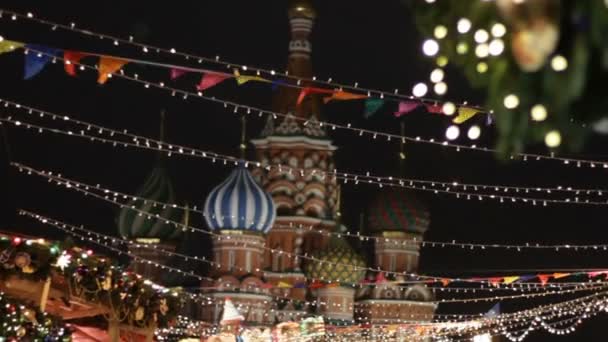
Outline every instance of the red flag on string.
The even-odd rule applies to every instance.
[[[331,89],[320,88],[312,87],[305,87],[301,89],[301,90],[297,100],[297,105],[301,104],[305,97],[311,94],[333,94],[335,91]]]
[[[84,52],[64,50],[64,68],[67,74],[71,76],[76,76],[76,68],[75,64],[79,63],[81,59],[88,55]]]
[[[188,71],[183,69],[177,68],[172,68],[170,71],[170,76],[171,80],[174,80],[180,77],[188,72]]]
[[[212,87],[220,83],[229,78],[235,77],[233,75],[224,73],[206,72],[208,73],[204,73],[197,87],[198,91],[202,91]]]
[[[545,285],[548,281],[550,277],[550,275],[546,274],[540,274],[537,276],[540,281],[542,285]]]
[[[440,280],[442,284],[444,287],[449,285],[451,281],[451,280],[447,278],[443,278]]]
[[[443,114],[443,110],[442,106],[435,104],[426,104],[425,107],[428,113],[437,114]]]

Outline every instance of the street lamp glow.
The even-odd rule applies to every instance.
[[[427,85],[423,83],[418,83],[413,87],[413,91],[412,92],[414,96],[418,97],[422,97],[427,94],[428,89]]]
[[[460,131],[459,127],[455,125],[450,125],[446,130],[445,135],[448,140],[453,140],[457,139],[460,133]]]
[[[429,40],[424,41],[422,49],[423,49],[423,53],[428,56],[433,56],[437,54],[439,50],[439,46],[437,42],[436,41],[432,39],[427,39]]]

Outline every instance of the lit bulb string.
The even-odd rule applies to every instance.
[[[279,253],[285,255],[290,258],[295,258],[326,263],[336,266],[348,267],[357,270],[364,270],[372,272],[384,273],[399,276],[408,276],[418,279],[414,281],[407,281],[399,282],[404,284],[419,283],[438,282],[449,280],[452,282],[481,283],[492,284],[491,279],[496,277],[466,279],[460,278],[452,278],[422,275],[406,272],[397,272],[368,267],[362,267],[355,265],[340,263],[329,262],[311,256],[292,253],[278,249],[270,248],[265,245],[260,247],[267,250],[272,254]],[[146,211],[140,210],[131,206],[125,205],[115,200],[108,198],[108,196],[103,196],[78,187],[66,186],[66,188],[82,193],[112,204],[135,211],[149,219],[159,219],[159,216]],[[183,224],[183,223],[166,219],[162,219],[167,223],[183,230],[202,233],[208,235],[226,239],[229,238],[220,234]],[[528,284],[539,284],[534,282],[517,282],[510,284],[504,284],[502,285],[524,286]],[[570,276],[575,275],[579,275],[578,273],[571,273]],[[243,242],[244,247],[249,243]],[[579,282],[573,284],[582,284]],[[580,275],[584,275],[583,271]],[[353,284],[356,286],[361,284]]]
[[[446,102],[441,100],[400,94],[398,88],[391,92],[381,90],[359,87],[357,82],[353,85],[342,84],[337,82],[333,82],[332,77],[326,80],[322,80],[316,77],[309,78],[290,75],[286,72],[285,73],[258,67],[251,67],[241,64],[222,61],[218,55],[214,58],[198,56],[178,51],[174,48],[169,49],[141,43],[134,41],[132,35],[127,39],[117,37],[84,29],[77,28],[74,22],[67,25],[35,17],[30,11],[25,15],[18,12],[4,9],[0,9],[0,19],[3,13],[9,14],[12,20],[19,18],[45,25],[50,27],[54,31],[58,28],[68,31],[78,33],[83,35],[111,41],[114,46],[122,44],[136,47],[145,53],[152,51],[169,55],[182,57],[186,60],[195,60],[200,64],[203,62],[222,66],[228,69],[238,68],[244,71],[253,71],[257,76],[264,75],[273,78],[279,77],[295,81],[296,85],[288,84],[292,86],[301,87],[301,84],[318,84],[330,87],[333,89],[345,89],[367,94],[368,97],[372,98],[416,101],[422,104],[435,104]],[[477,109],[482,113],[492,112],[479,106],[472,106],[465,101],[460,105]],[[286,83],[282,83],[278,85],[289,85]],[[186,67],[180,67],[178,68],[189,69]]]
[[[125,246],[133,246],[164,253],[167,255],[178,257],[186,261],[195,261],[202,262],[216,267],[227,266],[224,264],[210,261],[203,258],[157,249],[144,244],[140,244],[130,241],[106,235],[87,229],[56,220],[48,217],[23,210],[20,210],[21,214],[34,218],[41,222],[58,228],[64,231],[68,230],[72,232],[77,231],[81,232],[80,236],[93,236],[98,239],[94,241],[108,240],[114,243],[119,243]],[[439,304],[450,303],[460,303],[481,302],[510,300],[524,298],[531,298],[558,295],[575,293],[583,291],[593,291],[607,289],[607,284],[588,283],[577,286],[576,288],[563,290],[553,290],[540,293],[533,293],[501,296],[466,298],[458,298],[444,299],[432,301],[425,301],[425,303]],[[206,279],[215,283],[216,279],[190,274],[187,275],[196,277],[200,280]],[[208,287],[208,289],[217,289],[217,287]],[[281,288],[278,286],[273,286],[273,288]],[[284,297],[275,296],[279,299]],[[108,246],[104,242],[103,246]],[[262,270],[256,270],[258,273]],[[246,270],[237,268],[242,271]]]
[[[304,125],[313,124],[317,124],[321,127],[325,126],[331,128],[332,130],[341,129],[357,133],[358,136],[366,135],[371,136],[375,140],[379,137],[384,138],[388,141],[395,140],[403,142],[407,141],[417,143],[421,143],[453,148],[459,151],[462,149],[474,151],[479,151],[497,153],[496,149],[474,145],[462,145],[449,143],[448,141],[436,141],[434,138],[426,139],[419,136],[413,137],[371,130],[352,127],[351,124],[344,125],[322,121],[311,122],[310,120],[292,116],[293,120],[302,121]],[[109,77],[115,76],[127,80],[142,84],[147,89],[151,87],[162,90],[171,91],[172,96],[180,95],[184,101],[190,97],[196,97],[208,101],[221,104],[226,108],[232,107],[232,112],[237,113],[242,109],[248,114],[255,112],[260,116],[266,115],[274,118],[281,117],[288,117],[290,114],[275,112],[239,103],[206,96],[200,91],[196,93],[168,86],[163,82],[158,83],[139,79],[139,75],[127,76],[122,68],[119,73],[109,74]],[[561,157],[555,157],[553,151],[550,155],[523,153],[512,154],[510,159],[514,160],[516,156],[521,158],[522,161],[534,160],[538,161],[543,160],[556,160],[562,162],[567,165],[572,163],[578,167],[585,166],[595,168],[601,165],[603,168],[608,169],[608,162],[604,161]],[[57,60],[66,61],[61,57],[53,55],[28,47],[25,53],[29,50],[52,58],[53,63]],[[97,70],[96,66],[92,66],[71,61],[75,65],[79,65],[82,69]]]
[[[20,120],[15,120],[10,116],[6,118],[0,118],[0,122],[8,122],[19,128],[36,130],[40,133],[51,133],[86,139],[95,142],[107,143],[113,146],[131,147],[165,153],[169,157],[175,154],[210,160],[214,163],[219,161],[226,165],[230,164],[237,166],[242,162],[246,168],[261,167],[261,163],[254,161],[243,161],[233,156],[224,155],[190,148],[178,148],[174,145],[167,144],[168,147],[161,146],[157,147],[150,145],[151,140],[145,141],[133,140],[134,142],[105,138],[86,134],[84,130],[76,131],[51,128],[30,123]],[[604,202],[593,201],[586,198],[579,197],[560,199],[553,199],[505,195],[501,195],[455,191],[450,188],[442,189],[429,188],[425,185],[420,186],[394,183],[372,180],[361,181],[355,176],[342,174],[338,175],[331,175],[345,184],[351,183],[358,186],[359,183],[376,185],[381,188],[390,187],[410,189],[428,192],[438,195],[449,195],[461,200],[491,200],[500,203],[522,203],[534,206],[546,206],[550,204],[585,205],[596,206],[608,206],[608,200]],[[263,168],[267,171],[274,169],[286,172],[299,169],[280,165],[268,165]],[[312,174],[316,173],[315,169],[308,171]],[[300,169],[302,175],[305,170]]]
[[[202,277],[192,272],[184,271],[180,268],[172,267],[144,258],[136,256],[130,253],[109,245],[101,241],[93,239],[91,235],[115,242],[122,242],[129,245],[129,242],[118,238],[108,236],[85,229],[84,228],[68,224],[45,216],[22,209],[18,211],[20,215],[32,218],[44,224],[52,226],[73,236],[113,251],[121,255],[124,255],[144,263],[152,264],[163,269],[168,269],[169,271],[200,279],[208,279],[215,281],[213,278]],[[587,287],[583,286],[576,289],[556,291],[549,293],[555,295],[603,289],[608,285],[596,286],[597,283]],[[199,301],[217,300],[217,298],[207,297],[187,292],[185,293],[192,299]],[[429,318],[434,316],[457,317],[461,318],[468,317],[475,317],[479,315],[455,314],[449,314],[445,315],[420,315]],[[274,295],[270,294],[265,295],[284,301],[295,302],[302,302],[302,301]],[[511,296],[498,296],[486,299],[494,301],[498,300],[516,298]],[[324,305],[328,303],[317,300],[304,302],[308,305]],[[76,230],[86,233],[86,235],[75,232]],[[441,303],[438,301],[434,301],[424,303]],[[188,256],[191,261],[194,257]],[[366,312],[368,310],[360,310]]]
[[[381,188],[385,186],[419,190],[429,192],[453,195],[458,199],[462,198],[468,200],[474,199],[483,200],[495,200],[501,203],[508,202],[521,202],[536,205],[546,206],[550,203],[603,206],[608,205],[608,201],[602,202],[582,198],[577,195],[573,198],[555,199],[517,196],[500,194],[475,193],[452,190],[451,186],[463,184],[432,181],[422,181],[411,179],[405,179],[338,172],[337,170],[329,171],[310,170],[278,164],[270,164],[263,167],[266,171],[275,169],[281,172],[293,172],[318,174],[322,177],[329,176],[342,180],[344,184],[352,183],[356,186],[360,183],[377,185]],[[11,116],[0,119],[1,121],[13,123],[15,126],[29,129],[36,128],[40,133],[49,132],[71,136],[75,136],[88,139],[95,142],[110,143],[114,146],[121,145],[163,152],[170,156],[174,153],[214,161],[221,160],[224,164],[233,163],[237,166],[240,160],[236,157],[177,145],[169,144],[142,136],[138,136],[98,126],[98,135],[108,131],[111,137],[115,135],[130,137],[128,142],[94,136],[86,134],[84,130],[91,131],[93,126],[82,122],[77,123],[87,127],[77,132],[46,127],[16,120]],[[564,191],[585,191],[604,195],[605,191],[600,189],[574,189],[568,186]],[[259,161],[243,161],[245,167],[262,167]],[[479,187],[462,185],[464,190],[471,191],[479,191]],[[63,121],[71,121],[69,117],[56,115],[52,118],[61,117]],[[500,188],[494,185],[485,185],[491,190]],[[534,192],[537,188],[526,188]],[[44,112],[39,112],[40,116],[45,116]],[[436,186],[445,187],[439,190]],[[21,104],[15,106],[21,109]],[[33,108],[27,111],[33,113]],[[431,187],[426,185],[431,182]],[[152,142],[158,146],[152,146]]]
[[[586,245],[566,244],[546,245],[526,243],[521,245],[511,244],[507,245],[499,244],[487,244],[451,241],[452,242],[420,240],[416,239],[410,240],[395,239],[379,236],[369,236],[361,234],[355,234],[348,232],[340,233],[317,230],[314,225],[306,226],[302,224],[295,225],[291,223],[289,224],[274,224],[272,228],[295,228],[303,231],[316,233],[326,236],[346,237],[355,238],[362,241],[377,240],[387,242],[391,241],[400,243],[404,246],[417,246],[434,248],[457,247],[467,250],[482,249],[503,249],[520,251],[526,249],[540,249],[556,251],[569,251],[608,250],[608,244],[598,244]],[[151,204],[155,207],[180,209],[179,210],[195,212],[203,217],[207,216],[204,211],[200,210],[195,206],[191,208],[179,205],[175,203],[168,203],[162,202],[121,192],[103,187],[99,184],[94,185],[78,181],[64,177],[60,174],[48,171],[38,170],[26,165],[20,163],[12,162],[11,165],[22,172],[27,171],[27,174],[34,174],[56,182],[60,185],[80,187],[90,191],[97,191],[104,195],[110,195],[115,199],[120,198],[124,200],[135,201],[141,201],[146,204]],[[252,221],[247,224],[255,223]]]

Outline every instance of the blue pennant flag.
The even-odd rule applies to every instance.
[[[500,314],[501,310],[500,309],[500,302],[498,302],[483,316],[488,317],[494,317]]]
[[[39,73],[52,59],[60,54],[61,50],[45,46],[33,44],[26,44],[25,48],[29,50],[25,56],[24,71],[24,79],[26,80],[30,79]]]

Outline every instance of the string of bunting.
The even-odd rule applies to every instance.
[[[540,284],[544,285],[551,280],[557,280],[568,277],[581,276],[585,276],[591,278],[595,278],[608,275],[608,271],[602,270],[571,272],[557,272],[550,274],[518,275],[494,277],[454,278],[429,276],[406,272],[397,272],[369,267],[363,267],[342,263],[338,263],[323,261],[324,263],[354,269],[362,269],[379,274],[384,274],[396,276],[408,276],[420,280],[425,283],[431,282],[432,283],[437,282],[446,286],[453,282],[479,282],[491,284],[501,284],[508,285],[516,283],[521,285],[529,282],[530,280],[537,279]],[[206,235],[215,236],[221,238],[223,235],[167,219],[163,219],[165,222],[183,230],[202,233]],[[280,253],[290,258],[296,258],[316,262],[322,261],[314,257],[290,252],[265,246],[261,248],[268,250],[271,254]],[[106,196],[105,197],[79,187],[66,186],[66,188],[94,197],[121,207],[125,207],[125,205]],[[158,216],[145,211],[130,207],[128,208],[150,219],[158,219]],[[399,281],[395,283],[416,283],[421,281]],[[317,281],[322,281],[325,279],[318,279]],[[312,286],[318,286],[313,282]],[[358,284],[351,284],[355,286]]]
[[[529,243],[523,244],[487,244],[466,242],[446,241],[434,241],[424,240],[415,237],[410,240],[396,239],[384,236],[370,236],[358,233],[325,231],[317,229],[315,225],[304,225],[300,223],[296,224],[292,222],[288,224],[276,224],[272,227],[279,228],[293,228],[307,232],[318,234],[325,236],[347,237],[356,239],[361,241],[378,240],[386,242],[396,242],[405,246],[418,246],[432,248],[436,248],[455,247],[470,250],[503,249],[520,251],[528,249],[538,249],[567,252],[576,251],[604,251],[608,250],[608,244],[591,244],[587,245],[567,244],[533,244]],[[191,208],[179,205],[175,203],[165,203],[121,192],[103,187],[99,184],[94,185],[85,183],[61,176],[60,174],[35,169],[24,164],[12,162],[11,165],[23,172],[27,171],[27,174],[34,174],[56,182],[55,184],[72,187],[80,187],[90,191],[97,191],[101,194],[105,195],[109,195],[116,199],[120,198],[127,201],[134,201],[139,200],[146,204],[150,203],[155,207],[161,207],[164,209],[168,207],[185,211],[195,212],[205,218],[206,214],[195,206]],[[247,222],[247,224],[253,224],[253,222]]]
[[[428,113],[442,113],[440,100],[400,94],[398,88],[391,92],[359,87],[357,82],[353,85],[342,84],[335,82],[330,78],[323,80],[316,77],[310,78],[300,77],[258,67],[252,67],[236,63],[222,61],[219,56],[213,58],[198,56],[178,51],[174,48],[169,49],[135,42],[132,37],[125,39],[78,28],[74,22],[68,25],[58,23],[35,17],[31,12],[24,14],[0,8],[0,13],[7,13],[13,21],[19,18],[45,25],[51,27],[54,32],[57,28],[110,41],[115,46],[122,44],[136,47],[145,53],[152,51],[173,56],[180,56],[187,60],[195,60],[200,64],[204,62],[221,66],[227,68],[254,72],[256,76],[244,76],[253,79],[258,78],[272,83],[273,87],[280,86],[296,87],[302,89],[301,94],[309,94],[319,90],[321,94],[332,94],[323,101],[342,100],[367,99],[365,107],[377,109],[373,111],[366,110],[366,115],[371,115],[384,104],[386,100],[395,101],[398,105],[396,116],[406,114],[419,107],[425,107]],[[466,108],[466,112],[486,113],[490,116],[492,112],[479,106],[471,106],[464,102],[459,107]],[[178,68],[171,71],[172,78],[176,79],[195,68]],[[317,84],[331,89],[305,86],[302,84]],[[352,94],[343,90],[356,91]],[[402,108],[412,108],[403,112]]]
[[[367,135],[373,137],[374,140],[380,137],[384,138],[388,141],[395,140],[404,142],[408,141],[412,142],[429,144],[453,148],[460,152],[461,149],[496,153],[495,149],[473,145],[463,145],[450,143],[447,141],[436,141],[434,138],[426,139],[419,137],[411,137],[365,129],[355,128],[350,124],[343,125],[315,120],[314,123],[301,118],[293,117],[296,121],[304,121],[304,124],[316,124],[321,127],[325,126],[334,129],[342,129],[358,133],[359,136]],[[257,112],[260,116],[267,115],[274,117],[287,117],[287,114],[270,111],[254,107],[203,95],[202,90],[195,93],[167,86],[163,81],[159,83],[140,80],[137,73],[133,77],[125,75],[121,68],[119,73],[109,73],[106,77],[110,77],[114,75],[121,78],[143,84],[146,89],[152,87],[163,90],[170,91],[173,96],[180,94],[185,101],[189,96],[201,98],[211,102],[223,104],[225,108],[233,107],[235,114],[240,109],[245,111],[249,114],[253,111]],[[603,168],[608,168],[608,163],[603,161],[560,157],[556,157],[553,151],[550,155],[523,153],[518,153],[511,155],[510,159],[514,160],[519,158],[523,161],[536,160],[554,160],[559,161],[566,165],[586,166],[592,168],[603,166]],[[34,46],[30,46],[29,50],[36,52],[36,56],[43,56],[52,57],[52,61],[61,60],[66,63],[79,65],[81,69],[93,69],[98,70],[99,66],[90,66],[61,58],[41,50],[36,50]],[[121,59],[117,57],[110,57],[108,58]],[[149,61],[147,64],[156,64]]]

